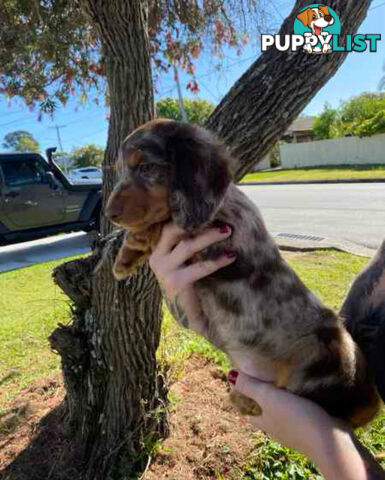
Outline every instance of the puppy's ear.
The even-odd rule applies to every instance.
[[[329,8],[328,6],[319,5],[318,8],[324,15],[330,15]]]
[[[231,180],[229,164],[229,157],[223,145],[208,132],[195,126],[175,122],[173,126],[173,132],[168,136],[167,149],[173,168],[170,203],[172,218],[184,230],[191,231],[202,226],[211,220],[220,206]]]
[[[297,19],[298,19],[306,26],[310,26],[311,17],[309,15],[313,13],[312,10],[309,8],[297,15]]]

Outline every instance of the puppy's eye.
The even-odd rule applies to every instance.
[[[313,20],[317,19],[317,17],[315,13],[313,16]]]
[[[149,176],[150,175],[157,173],[159,168],[157,164],[145,163],[141,163],[143,164],[139,164],[137,169],[140,174],[143,175]]]

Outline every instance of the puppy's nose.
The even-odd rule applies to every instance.
[[[115,202],[111,202],[106,206],[105,213],[108,219],[114,221],[118,220],[121,216],[123,212],[123,206],[120,204]]]
[[[326,19],[324,20],[328,22],[328,23],[332,21],[333,17],[330,15],[325,15],[324,19]]]

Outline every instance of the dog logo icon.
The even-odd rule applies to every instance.
[[[335,52],[364,52],[368,50],[371,52],[377,52],[378,48],[378,44],[381,40],[381,34],[377,33],[361,34],[348,34],[341,38],[341,23],[338,15],[333,9],[323,4],[311,4],[297,12],[294,22],[294,34],[261,34],[261,51],[265,52],[270,48],[274,48],[281,52],[290,51],[296,53],[299,49],[309,54],[325,54]]]
[[[334,34],[339,35],[341,30],[340,22],[338,17],[334,10],[323,4],[312,4],[304,9],[297,15],[294,26],[294,33],[303,35],[306,39],[303,49],[308,53],[327,53],[332,51],[331,39]]]

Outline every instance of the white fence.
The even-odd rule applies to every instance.
[[[358,138],[360,137],[348,137],[302,143],[283,144],[280,149],[282,168],[292,168],[309,167],[333,165],[353,165],[376,164],[385,164],[385,134],[381,134],[370,137]]]

